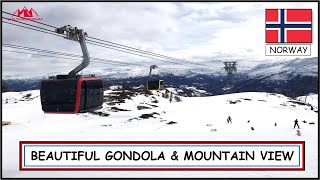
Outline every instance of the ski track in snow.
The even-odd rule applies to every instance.
[[[318,142],[318,113],[311,110],[309,106],[287,102],[294,100],[279,94],[260,93],[254,92],[232,94],[208,97],[182,97],[182,102],[169,103],[168,99],[162,98],[159,93],[152,96],[138,95],[130,99],[126,99],[124,103],[113,105],[115,107],[131,111],[121,111],[115,112],[111,111],[110,106],[105,103],[103,109],[97,111],[111,114],[107,117],[100,116],[88,113],[67,115],[51,114],[44,114],[41,109],[39,90],[20,92],[8,92],[2,94],[2,107],[3,121],[11,121],[12,125],[2,126],[3,139],[2,143],[3,177],[110,177],[215,177],[317,177],[318,171],[318,156],[317,152]],[[132,171],[128,172],[122,171],[72,171],[19,171],[19,141],[306,141],[306,166],[305,171],[213,171]],[[318,111],[318,95],[311,95],[307,99]],[[299,120],[302,136],[296,136],[296,132],[293,128],[295,118]],[[143,114],[155,113],[153,118],[137,118]],[[227,124],[226,118],[230,115],[232,119],[232,124]],[[149,109],[137,110],[138,105],[151,108]],[[237,101],[242,101],[231,105],[229,101]],[[173,124],[166,124],[171,121],[177,122]],[[111,91],[106,91],[104,95],[108,95]],[[158,103],[152,102],[156,98]],[[308,122],[303,124],[302,119]],[[308,123],[314,122],[315,126]],[[210,131],[214,128],[218,131]],[[250,127],[255,128],[253,132]]]

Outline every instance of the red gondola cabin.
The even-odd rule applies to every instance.
[[[77,76],[73,78],[67,78],[69,76],[59,75],[55,78],[51,79],[42,81],[40,91],[42,110],[47,113],[75,113],[84,112],[96,109],[101,108],[103,103],[103,84],[101,78],[91,77],[85,77]]]

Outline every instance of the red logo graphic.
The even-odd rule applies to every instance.
[[[39,17],[38,13],[32,8],[29,9],[24,6],[24,8],[22,10],[18,9],[14,12],[11,18],[8,19],[10,20],[15,20],[13,21],[21,20],[19,21],[28,20],[41,20],[44,18]]]
[[[266,43],[312,43],[312,9],[266,9]]]

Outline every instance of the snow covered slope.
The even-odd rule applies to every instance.
[[[145,95],[138,91],[133,92],[118,90],[110,90],[105,92],[105,101],[103,108],[93,113],[87,113],[70,115],[44,114],[41,109],[39,90],[20,92],[2,93],[2,105],[3,121],[11,121],[12,125],[2,126],[3,134],[2,150],[3,164],[3,177],[117,177],[253,177],[316,177],[318,173],[318,156],[317,152],[318,142],[318,107],[314,103],[312,107],[279,94],[260,93],[252,92],[206,97],[181,97],[181,102],[175,101],[171,103],[159,93],[152,95]],[[252,173],[247,171],[235,171],[226,173],[225,171],[200,171],[181,172],[177,171],[161,172],[134,171],[129,173],[124,171],[102,171],[96,172],[84,171],[80,172],[74,171],[67,172],[19,171],[19,151],[18,146],[20,141],[87,141],[218,141],[306,141],[306,171],[256,171]],[[293,127],[295,118],[299,120],[302,136],[296,136],[296,131]],[[226,120],[229,114],[232,118],[232,124],[227,124]],[[254,131],[250,129],[254,126]]]
[[[267,77],[274,80],[285,80],[290,79],[298,75],[303,76],[317,76],[318,72],[318,58],[307,58],[303,59],[295,59],[288,61],[273,63],[267,63],[258,65],[246,72],[250,75],[249,76],[262,78],[263,77]]]
[[[310,94],[306,96],[300,96],[295,99],[302,102],[303,102],[307,104],[309,103],[310,104],[314,106],[318,106],[318,94]]]

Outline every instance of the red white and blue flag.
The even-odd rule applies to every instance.
[[[312,43],[312,9],[266,9],[266,43]]]

